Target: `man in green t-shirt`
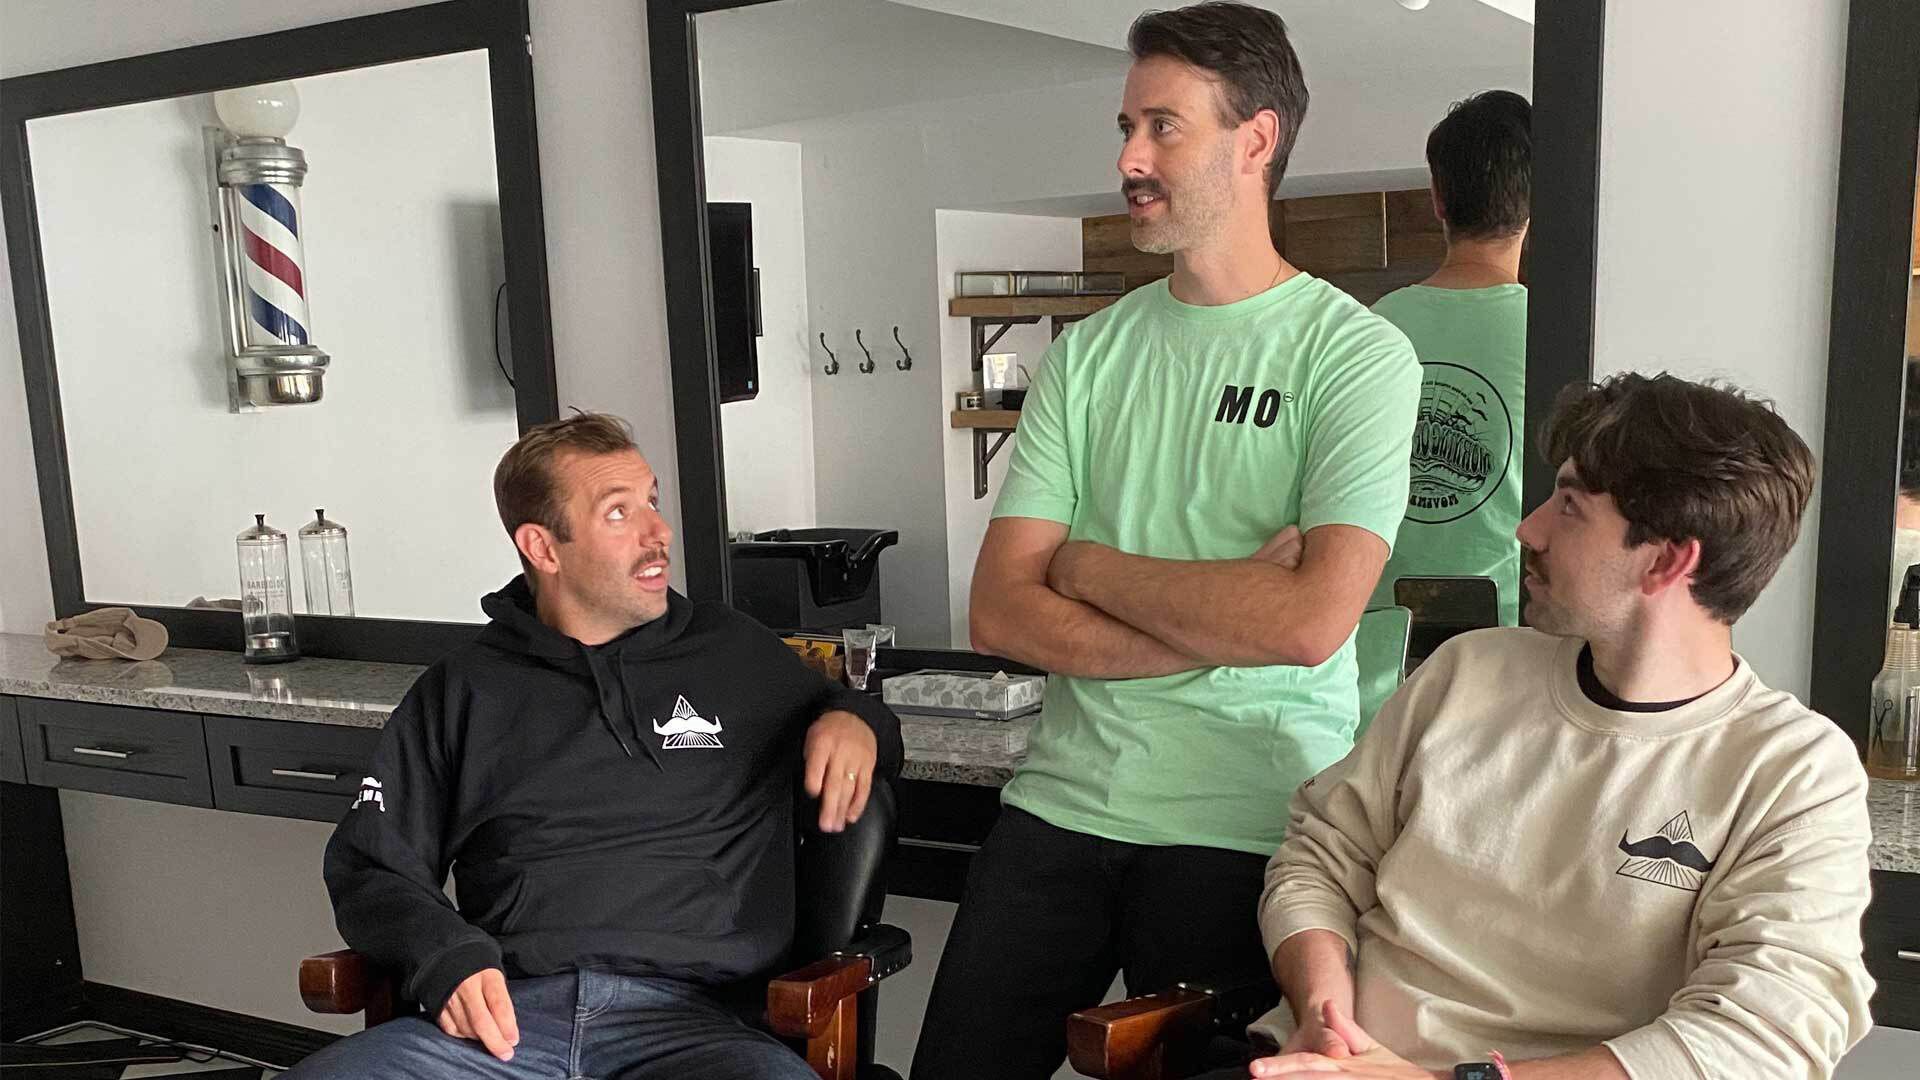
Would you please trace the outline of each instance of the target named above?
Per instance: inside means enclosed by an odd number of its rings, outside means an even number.
[[[977,855],[937,974],[913,1067],[913,1078],[1047,1078],[1064,1058],[1066,1016],[1098,1002],[1118,969],[1137,993],[1185,979],[1249,980],[1265,973],[1254,915],[1266,860],[1281,841],[1291,791],[1351,748],[1358,712],[1353,632],[1388,555],[1405,506],[1419,368],[1405,336],[1337,289],[1288,265],[1271,244],[1267,213],[1306,107],[1307,89],[1281,19],[1253,6],[1214,3],[1141,16],[1129,33],[1133,62],[1121,107],[1119,166],[1137,248],[1174,254],[1175,272],[1072,328],[1052,347],[1021,412],[1010,469],[976,567],[970,610],[974,647],[1049,671],[1046,701],[995,828]]]
[[[1507,91],[1487,91],[1456,104],[1430,134],[1427,145],[1434,209],[1446,232],[1447,252],[1441,268],[1424,282],[1387,294],[1372,309],[1406,333],[1423,365],[1423,382],[1412,447],[1410,488],[1404,526],[1374,596],[1374,604],[1393,604],[1395,580],[1410,576],[1485,576],[1495,581],[1501,625],[1518,625],[1520,550],[1515,531],[1521,519],[1527,302],[1527,288],[1519,282],[1519,263],[1530,220],[1531,110],[1527,99]]]

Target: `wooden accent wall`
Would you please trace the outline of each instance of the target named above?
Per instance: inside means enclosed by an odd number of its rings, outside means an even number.
[[[1427,277],[1438,267],[1445,251],[1443,230],[1433,216],[1429,194],[1423,189],[1311,197],[1274,201],[1269,223],[1275,245],[1293,265],[1328,280],[1368,305],[1389,292]],[[1123,272],[1129,290],[1170,275],[1173,269],[1172,256],[1142,253],[1132,248],[1129,218],[1125,214],[1083,219],[1083,270]]]

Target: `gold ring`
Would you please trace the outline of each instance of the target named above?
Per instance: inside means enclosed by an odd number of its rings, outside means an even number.
[[[856,771],[848,771],[846,774],[846,778],[851,781],[856,780],[858,775]]]

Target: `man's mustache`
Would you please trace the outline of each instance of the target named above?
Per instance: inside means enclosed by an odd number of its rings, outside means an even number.
[[[1714,862],[1707,859],[1699,849],[1689,841],[1673,841],[1663,835],[1656,834],[1638,842],[1629,843],[1625,831],[1618,849],[1633,857],[1656,859],[1668,859],[1680,865],[1704,874],[1712,870]]]
[[[1522,547],[1522,562],[1523,574],[1530,575],[1544,583],[1550,580],[1538,556],[1532,550]]]
[[[637,575],[647,566],[654,563],[661,563],[670,566],[670,557],[666,548],[655,548],[644,554],[632,567],[631,574]]]
[[[1147,178],[1137,178],[1124,181],[1122,187],[1123,196],[1129,200],[1137,195],[1145,195],[1161,197],[1166,197],[1168,193],[1165,187],[1157,181]]]

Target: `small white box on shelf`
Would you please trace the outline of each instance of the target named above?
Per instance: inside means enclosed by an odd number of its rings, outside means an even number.
[[[1045,676],[965,671],[924,670],[887,679],[883,685],[883,701],[894,708],[925,715],[953,716],[1000,720],[1010,719],[1037,711],[1043,702]]]

